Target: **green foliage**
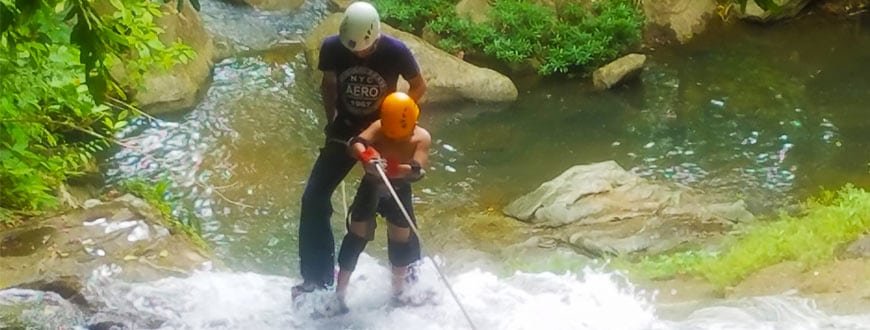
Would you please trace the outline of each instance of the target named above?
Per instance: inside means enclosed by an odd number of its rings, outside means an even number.
[[[194,55],[189,48],[178,44],[167,47],[157,38],[162,31],[153,20],[161,14],[158,2],[134,0],[107,0],[109,8],[99,13],[93,1],[79,0],[52,0],[30,1],[0,0],[0,91],[0,174],[0,207],[22,210],[31,210],[54,206],[56,202],[51,190],[68,177],[76,174],[87,164],[93,161],[93,154],[107,147],[114,131],[124,126],[131,115],[130,108],[121,102],[106,100],[109,95],[125,96],[124,90],[108,73],[114,64],[126,70],[133,84],[139,82],[144,71],[156,65],[166,68],[174,63],[186,61]]]
[[[180,216],[176,216],[173,210],[184,210],[181,198],[172,194],[169,190],[170,181],[166,179],[158,180],[154,182],[150,182],[142,179],[132,179],[121,182],[118,186],[120,191],[134,195],[141,198],[157,209],[162,217],[166,226],[174,233],[183,233],[189,237],[197,244],[206,249],[207,245],[200,235],[201,231],[201,225],[198,219],[187,212],[179,212]]]
[[[604,0],[596,2],[589,7],[574,3],[569,3],[557,9],[522,0],[499,0],[493,2],[486,23],[478,24],[452,14],[441,16],[429,24],[432,31],[443,37],[438,46],[452,52],[459,50],[480,50],[485,54],[510,63],[529,61],[536,65],[538,72],[543,75],[581,71],[610,60],[639,42],[643,16],[634,3],[628,0]]]
[[[454,15],[453,10],[458,0],[420,0],[416,1],[398,0],[375,0],[373,2],[378,9],[380,15],[383,21],[399,29],[406,31],[420,32],[425,25],[436,18],[450,15]]]
[[[672,276],[676,274],[688,274],[702,277],[714,284],[721,286],[733,284],[759,269],[785,261],[797,261],[809,266],[816,265],[833,258],[839,250],[870,230],[870,193],[848,185],[835,193],[827,192],[818,198],[804,204],[805,214],[797,217],[781,214],[777,220],[747,226],[740,231],[745,233],[730,239],[720,253],[686,252],[671,255],[648,258],[633,268],[648,276],[657,277]]]

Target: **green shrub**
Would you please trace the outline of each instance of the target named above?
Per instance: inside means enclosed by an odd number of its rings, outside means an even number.
[[[610,60],[639,42],[643,17],[640,11],[631,0],[605,0],[596,2],[589,8],[572,2],[557,9],[522,0],[498,0],[493,2],[487,21],[481,25],[459,17],[452,13],[441,16],[429,24],[429,28],[443,38],[438,46],[450,52],[461,50],[475,50],[509,63],[532,62],[541,75],[582,71]]]
[[[453,9],[458,0],[418,0],[414,1],[402,0],[375,0],[373,2],[378,9],[380,15],[383,21],[401,30],[420,33],[425,25],[436,18],[454,14]]]
[[[114,131],[124,126],[132,108],[121,100],[109,99],[109,94],[124,98],[124,90],[109,74],[109,69],[115,65],[125,69],[134,84],[139,82],[144,71],[156,65],[166,67],[194,56],[189,48],[179,44],[166,47],[157,38],[162,31],[153,21],[161,15],[159,2],[135,0],[107,0],[115,9],[114,13],[99,15],[92,1],[70,0],[15,1],[0,0],[0,122],[0,208],[19,210],[35,210],[53,206],[56,202],[52,191],[70,176],[75,175],[93,159],[93,154],[107,146]]]
[[[748,225],[740,230],[743,234],[732,237],[721,252],[701,252],[693,251],[648,258],[636,265],[628,266],[647,276],[654,277],[665,277],[680,274],[686,274],[702,277],[719,286],[730,285],[763,268],[785,261],[798,261],[809,267],[833,259],[839,250],[870,230],[870,193],[847,185],[836,193],[825,193],[819,198],[808,201],[804,206],[805,214],[798,216],[781,215],[774,221]]]

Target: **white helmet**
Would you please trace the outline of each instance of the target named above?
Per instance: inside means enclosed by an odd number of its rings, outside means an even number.
[[[370,3],[358,1],[349,5],[345,11],[339,30],[339,38],[342,44],[351,51],[361,51],[366,49],[373,45],[380,35],[380,22],[377,10]]]

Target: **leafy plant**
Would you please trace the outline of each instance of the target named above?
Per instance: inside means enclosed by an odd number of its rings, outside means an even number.
[[[194,55],[191,49],[178,43],[166,47],[158,38],[163,31],[155,25],[155,18],[162,15],[158,2],[135,0],[110,0],[103,2],[80,0],[0,0],[0,91],[0,161],[0,208],[19,210],[37,210],[57,204],[51,191],[68,177],[78,174],[85,165],[94,161],[92,154],[107,147],[114,131],[123,127],[135,111],[123,101],[125,97],[124,88],[110,76],[110,68],[119,67],[128,72],[132,84],[138,84],[144,71],[156,66],[166,68],[175,63],[186,61]],[[95,7],[98,2],[108,6],[99,10]]]
[[[498,0],[493,2],[486,23],[478,24],[452,14],[442,16],[429,23],[429,29],[443,37],[438,46],[450,52],[461,50],[476,50],[509,63],[529,62],[534,64],[541,75],[582,71],[611,59],[637,43],[640,39],[640,30],[643,20],[641,13],[631,0],[605,0],[596,2],[589,7],[575,3],[568,3],[556,9],[531,2],[519,0]]]
[[[378,9],[379,13],[384,21],[399,29],[419,33],[426,24],[438,17],[453,15],[453,8],[459,0],[420,0],[416,1],[398,0],[375,0],[373,2]]]
[[[742,228],[739,236],[732,237],[721,252],[705,252],[691,251],[670,255],[648,258],[638,264],[629,266],[642,274],[653,277],[665,277],[680,274],[686,274],[702,277],[719,286],[729,285],[764,267],[785,261],[797,261],[809,266],[815,265],[832,259],[840,248],[870,230],[870,193],[852,186],[846,186],[835,193],[829,192],[824,193],[818,198],[807,201],[804,206],[805,214],[798,217],[782,214],[775,221],[759,223]]]

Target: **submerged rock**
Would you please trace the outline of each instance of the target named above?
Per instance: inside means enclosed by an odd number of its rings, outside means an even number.
[[[608,89],[622,82],[627,79],[634,77],[643,67],[646,61],[646,56],[642,54],[628,54],[594,71],[593,76],[593,82],[595,89],[602,90]]]
[[[721,233],[735,223],[749,221],[754,218],[742,200],[729,202],[715,202],[702,194],[685,187],[652,182],[627,171],[612,161],[575,166],[554,179],[543,184],[536,190],[512,202],[503,210],[505,214],[523,221],[546,227],[555,227],[564,241],[576,246],[594,256],[606,254],[622,254],[642,251],[661,252],[689,242],[700,242],[701,238]]]

